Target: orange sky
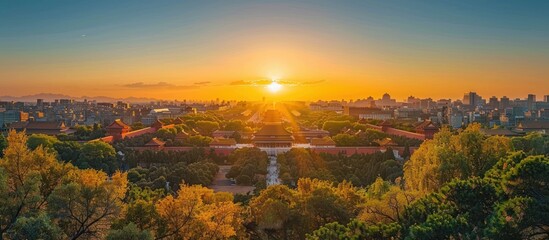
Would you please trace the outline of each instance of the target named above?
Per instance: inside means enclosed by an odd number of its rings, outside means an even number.
[[[475,91],[486,98],[493,95],[525,98],[529,92],[541,96],[549,94],[549,51],[543,41],[549,34],[537,18],[526,19],[519,10],[488,6],[494,11],[471,13],[442,6],[438,10],[447,13],[442,19],[420,3],[412,8],[390,3],[355,3],[342,6],[331,3],[310,4],[281,1],[250,4],[151,6],[142,3],[129,7],[122,4],[113,6],[86,6],[86,12],[77,3],[58,7],[69,8],[62,11],[26,8],[18,6],[0,6],[11,11],[0,19],[0,60],[0,95],[20,96],[41,93],[59,93],[76,96],[142,97],[164,99],[214,99],[259,100],[263,97],[277,100],[355,99],[371,96],[378,99],[385,91],[400,100],[409,96],[460,99],[466,91]],[[280,92],[270,93],[259,81],[277,76],[284,86]],[[517,20],[529,25],[528,29],[513,25]],[[488,20],[481,14],[494,14]],[[526,11],[532,16],[538,13],[531,10]]]

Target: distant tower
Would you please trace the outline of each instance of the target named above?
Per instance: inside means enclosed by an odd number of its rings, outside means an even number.
[[[532,94],[528,94],[527,103],[528,110],[534,110],[535,106],[536,99],[536,95]]]
[[[508,97],[504,96],[500,99],[500,109],[505,109],[509,107],[510,105],[510,101]]]
[[[497,97],[494,96],[490,98],[489,101],[489,105],[492,109],[499,108],[499,102],[497,98]]]
[[[37,99],[36,104],[36,105],[39,110],[43,110],[43,101],[45,100],[41,99]]]
[[[442,118],[441,120],[442,124],[447,124],[449,123],[449,119],[450,113],[451,112],[448,106],[446,105],[442,107]]]
[[[476,92],[469,92],[469,105],[473,108],[475,108],[478,104],[478,94],[477,96]]]

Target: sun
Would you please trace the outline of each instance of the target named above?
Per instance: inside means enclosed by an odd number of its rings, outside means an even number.
[[[279,84],[276,80],[273,80],[268,86],[267,84],[267,88],[270,92],[275,93],[281,90],[282,86],[283,85]]]

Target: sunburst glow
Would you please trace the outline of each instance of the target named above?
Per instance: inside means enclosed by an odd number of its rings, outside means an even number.
[[[268,86],[267,84],[267,88],[270,92],[275,93],[281,90],[282,89],[282,85],[277,82],[278,81],[273,80]]]

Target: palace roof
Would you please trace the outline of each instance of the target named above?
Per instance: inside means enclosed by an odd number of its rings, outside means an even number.
[[[522,129],[527,129],[525,130],[534,129],[549,129],[549,121],[537,120],[528,120],[526,121],[522,121],[517,127],[517,128]]]
[[[381,146],[398,146],[398,144],[394,143],[391,138],[383,138],[385,139],[381,139],[377,141],[376,142]]]
[[[116,119],[113,123],[106,127],[106,129],[130,129],[130,126],[129,126],[123,122],[119,119]]]
[[[438,126],[431,121],[430,120],[426,120],[424,121],[415,126],[416,132],[417,130],[430,129],[438,129]]]
[[[520,136],[524,134],[507,129],[480,129],[480,131],[484,134],[488,136],[509,136],[507,137],[516,136]]]
[[[211,134],[214,136],[229,136],[233,135],[236,131],[228,130],[216,130]]]
[[[150,147],[158,147],[166,145],[164,144],[166,143],[156,138],[154,138],[149,141],[149,142],[145,144],[145,146]]]
[[[143,135],[143,134],[152,133],[156,132],[156,129],[149,127],[141,129],[140,129],[123,134],[123,137],[126,138],[131,138]]]
[[[185,139],[189,137],[189,134],[183,130],[183,131],[177,134],[175,138],[177,140]]]
[[[178,117],[172,122],[177,125],[179,124],[183,124],[185,122],[179,117]]]
[[[236,139],[229,138],[217,137],[219,138],[214,138],[210,144],[210,146],[233,146],[237,144],[235,140]]]
[[[260,130],[254,133],[254,135],[252,139],[254,141],[292,141],[295,139],[294,138],[290,132],[285,129],[284,128],[281,124],[265,124]]]
[[[311,145],[316,146],[335,146],[336,144],[332,139],[328,137],[323,137],[325,138],[312,138],[311,141]]]
[[[53,121],[45,122],[32,121],[30,122],[17,122],[11,123],[7,128],[12,129],[19,131],[26,130],[26,134],[38,134],[43,133],[41,134],[56,135],[62,133],[67,133],[69,128],[65,126],[64,122],[57,122]]]
[[[158,129],[160,129],[164,126],[164,122],[163,124],[160,120],[157,119],[156,121],[151,124],[151,127]]]

